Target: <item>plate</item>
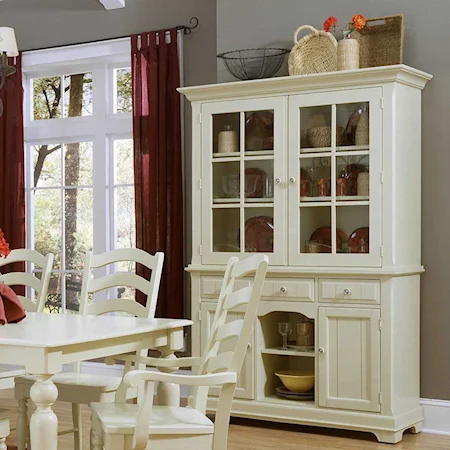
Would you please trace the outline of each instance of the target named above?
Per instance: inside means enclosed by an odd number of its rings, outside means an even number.
[[[273,253],[273,233],[274,229],[273,222],[273,218],[268,216],[256,216],[258,217],[253,217],[247,220],[245,224],[245,252],[264,252]]]
[[[266,172],[258,168],[246,168],[245,171],[245,194],[246,198],[263,198],[264,196],[266,186],[267,176]]]
[[[321,253],[331,253],[332,248],[331,237],[331,226],[325,226],[319,228],[313,232],[310,238],[311,241],[318,241],[322,243],[322,249]],[[336,231],[336,242],[338,250],[342,250],[342,242],[347,240],[347,236],[339,227]]]
[[[351,253],[369,253],[369,227],[361,227],[354,231],[350,236],[348,244],[349,244],[349,248]],[[361,249],[361,239],[364,239],[365,243],[364,247]]]
[[[276,388],[276,394],[280,397],[285,398],[291,400],[301,400],[303,401],[314,400],[314,390],[311,391],[306,393],[295,393],[290,391],[283,386],[281,386]]]

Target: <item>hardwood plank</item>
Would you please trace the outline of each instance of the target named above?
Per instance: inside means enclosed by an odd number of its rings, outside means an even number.
[[[390,448],[397,450],[448,450],[450,446],[450,436],[443,436],[421,433],[417,435],[405,434],[403,441],[395,446],[378,443],[373,435],[366,433],[352,432],[320,428],[290,425],[267,422],[238,419],[233,419],[230,428],[228,450],[274,450],[362,450],[386,450]],[[60,429],[66,429],[71,428],[71,410],[69,404],[57,402],[54,408],[59,420]],[[12,425],[16,423],[17,406],[11,390],[0,390],[0,403],[2,407],[13,410]],[[83,449],[89,449],[90,412],[88,407],[82,407],[83,413]],[[66,435],[59,438],[58,450],[73,450],[73,435]],[[10,446],[16,443],[15,432],[12,432],[7,442]]]

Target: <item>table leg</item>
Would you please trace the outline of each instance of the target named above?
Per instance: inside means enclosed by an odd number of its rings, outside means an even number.
[[[57,388],[51,379],[52,375],[36,375],[37,380],[31,388],[30,393],[31,399],[36,406],[36,410],[31,417],[30,424],[31,444],[32,450],[57,450],[58,419],[52,409],[52,405],[56,401],[58,394]]]
[[[165,383],[159,382],[158,384],[157,393],[158,405],[173,406],[180,407],[180,385],[173,383]],[[174,350],[167,348],[159,349],[162,353],[161,358],[168,359],[176,359],[175,355]],[[180,368],[176,367],[170,368],[160,368],[160,372],[171,373],[175,372]]]

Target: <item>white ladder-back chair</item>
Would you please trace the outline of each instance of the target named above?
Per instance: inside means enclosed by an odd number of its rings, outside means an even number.
[[[39,278],[34,274],[23,272],[12,272],[0,275],[0,281],[10,286],[24,286],[26,289],[25,296],[17,295],[24,309],[29,312],[42,312],[45,306],[48,288],[54,257],[54,255],[50,253],[45,256],[36,251],[27,249],[15,249],[5,258],[0,258],[0,274],[2,269],[1,268],[17,262],[31,263],[36,268],[41,271]],[[0,367],[0,389],[9,389],[14,387],[14,377],[25,373],[23,367],[6,365]]]
[[[190,449],[201,450],[226,450],[231,407],[237,381],[246,353],[257,311],[269,260],[266,255],[258,254],[239,262],[238,258],[231,258],[227,266],[209,338],[201,358],[182,358],[158,363],[158,359],[131,355],[118,357],[125,361],[163,367],[181,367],[192,366],[199,367],[197,375],[183,375],[150,371],[135,370],[128,372],[116,394],[115,404],[91,403],[92,419],[91,450],[141,450],[147,449],[162,450]],[[154,382],[165,382],[193,386],[193,392],[189,407],[153,406]],[[210,386],[222,386],[214,424],[206,415],[207,398]],[[145,384],[144,396],[139,405],[126,403],[126,388],[138,386],[143,380]],[[244,318],[227,322],[227,314],[232,312],[244,312]],[[234,340],[234,351],[221,351],[221,343]],[[235,281],[243,278],[250,284],[246,287],[236,290]]]
[[[128,248],[115,250],[94,256],[91,252],[86,253],[80,301],[80,314],[99,315],[115,312],[127,313],[138,317],[153,318],[155,313],[164,258],[161,252],[151,255],[139,249]],[[88,405],[92,402],[114,402],[115,393],[121,382],[122,377],[86,374],[80,372],[81,364],[74,364],[74,372],[55,375],[53,380],[59,392],[58,401],[68,402],[72,403],[73,429],[60,432],[60,434],[74,433],[74,450],[82,450],[82,437],[80,404]],[[29,430],[27,404],[34,378],[27,376],[16,377],[15,384],[15,396],[19,403],[19,417],[17,429],[18,445],[18,450],[25,450],[26,441],[29,440]],[[133,273],[112,273],[95,279],[92,275],[94,270],[103,267],[118,263],[122,261],[139,263],[151,270],[150,281]],[[105,290],[125,286],[130,287],[140,291],[147,295],[146,307],[131,299],[115,298],[94,302],[89,301],[90,296]],[[134,398],[138,395],[136,390],[129,393],[129,398]]]

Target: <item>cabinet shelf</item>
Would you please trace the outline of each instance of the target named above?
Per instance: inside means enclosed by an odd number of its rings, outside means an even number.
[[[264,354],[279,355],[285,356],[306,357],[310,357],[314,358],[315,356],[315,352],[314,350],[310,351],[305,351],[287,350],[283,350],[280,348],[268,348],[260,350],[262,351],[260,352]]]

